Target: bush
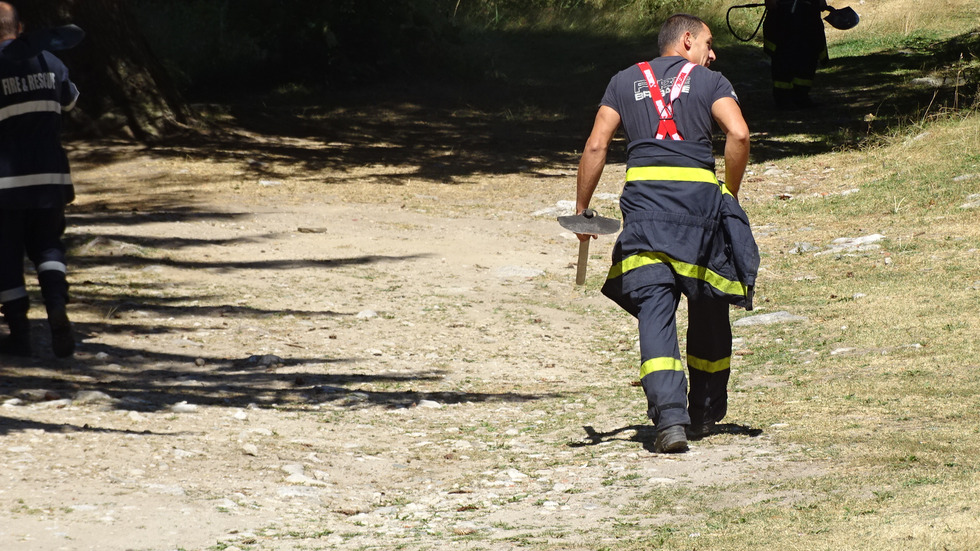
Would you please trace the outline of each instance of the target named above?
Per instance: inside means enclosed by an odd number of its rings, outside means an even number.
[[[319,87],[333,87],[388,76],[408,77],[418,74],[431,74],[450,63],[458,61],[459,39],[444,2],[439,0],[184,0],[137,0],[135,10],[148,39],[178,81],[186,88],[228,87],[233,84],[264,89],[285,82],[296,82]]]

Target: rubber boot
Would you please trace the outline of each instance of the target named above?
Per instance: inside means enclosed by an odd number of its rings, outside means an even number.
[[[63,358],[72,356],[75,349],[74,337],[71,324],[68,318],[65,305],[68,300],[68,285],[63,272],[53,271],[44,271],[39,274],[39,281],[44,299],[52,342],[52,351],[56,357]]]
[[[64,306],[47,307],[48,321],[51,333],[52,345],[52,350],[55,356],[59,358],[65,358],[73,355],[75,348],[75,342],[71,324],[68,318],[66,310]]]
[[[29,322],[27,316],[29,305],[28,299],[24,298],[4,304],[2,308],[4,320],[9,327],[9,335],[0,340],[0,354],[26,357],[32,355]]]

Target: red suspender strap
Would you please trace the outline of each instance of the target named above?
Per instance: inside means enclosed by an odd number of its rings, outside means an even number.
[[[690,62],[684,65],[675,79],[671,90],[669,103],[665,102],[651,67],[647,61],[637,64],[647,82],[651,97],[660,118],[656,138],[661,139],[668,137],[674,140],[684,140],[679,133],[673,118],[672,103],[679,97],[688,76],[696,65]]]

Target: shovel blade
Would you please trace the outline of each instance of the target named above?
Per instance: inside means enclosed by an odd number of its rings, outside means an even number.
[[[559,224],[564,228],[574,233],[581,234],[601,235],[614,233],[620,230],[620,222],[614,219],[598,216],[592,209],[588,209],[581,214],[557,217]]]

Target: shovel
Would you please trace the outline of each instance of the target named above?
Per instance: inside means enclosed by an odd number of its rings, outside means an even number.
[[[579,215],[557,217],[559,224],[564,228],[577,234],[600,235],[615,233],[620,229],[620,222],[614,219],[598,216],[593,209],[586,209]],[[590,239],[580,241],[576,277],[576,284],[581,285],[585,283],[589,250]]]

